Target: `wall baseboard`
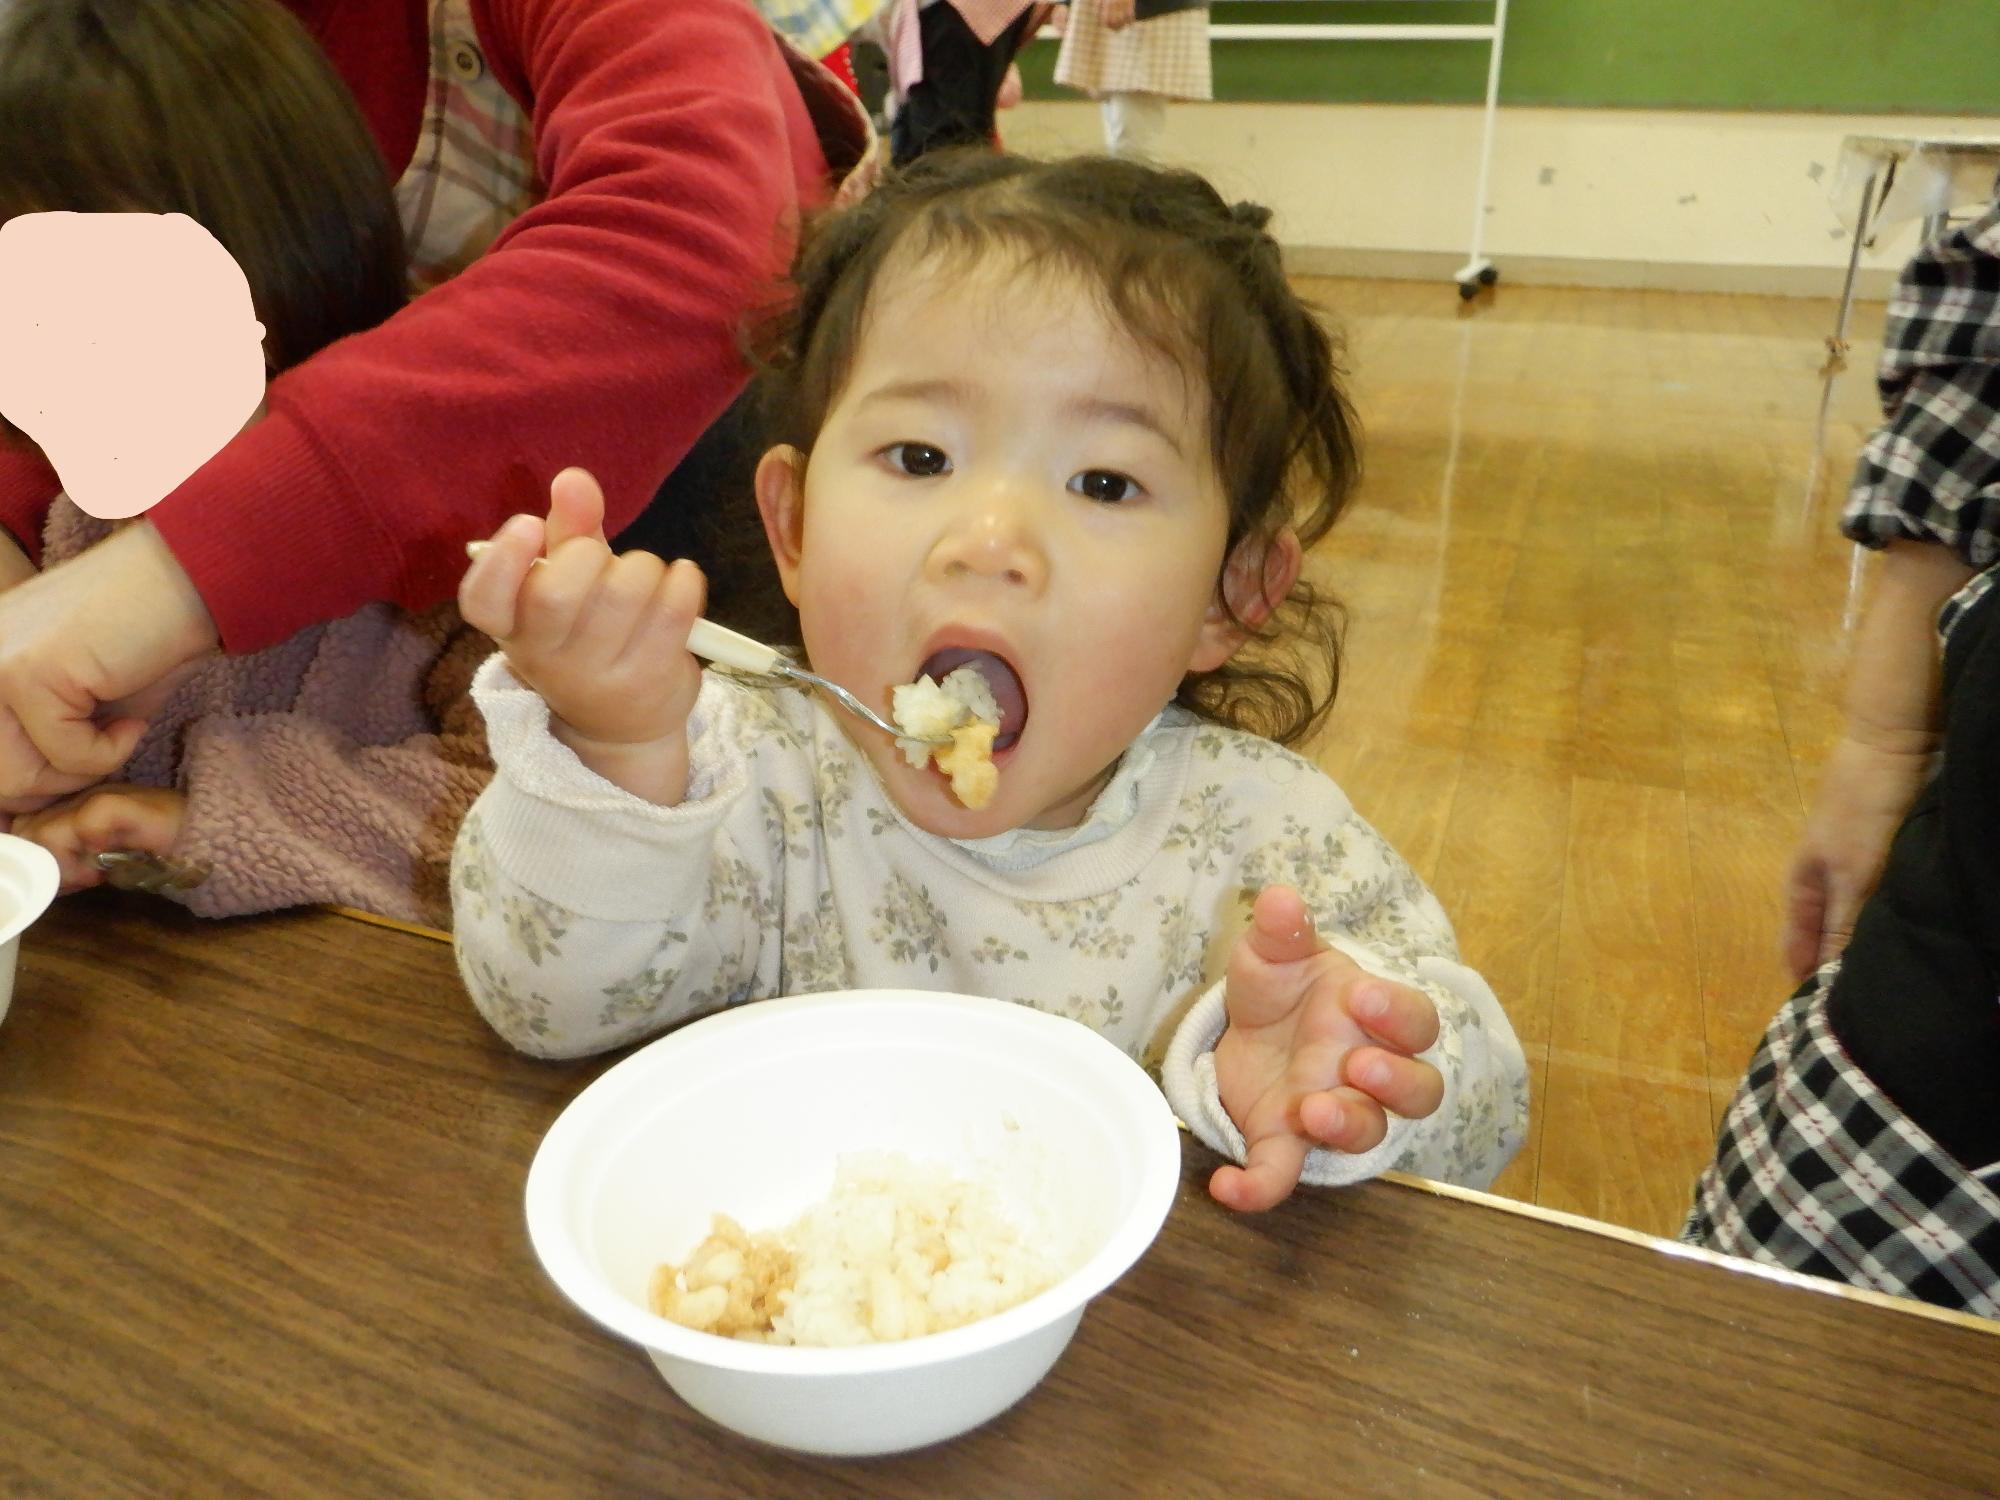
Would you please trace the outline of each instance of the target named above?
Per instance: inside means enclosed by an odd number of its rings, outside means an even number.
[[[1746,294],[1825,299],[1831,304],[1837,301],[1845,272],[1828,267],[1643,261],[1544,256],[1511,256],[1501,252],[1488,252],[1500,272],[1501,284]],[[1465,260],[1463,254],[1286,244],[1284,253],[1287,269],[1295,275],[1449,282]],[[1884,302],[1895,284],[1896,272],[1864,267],[1856,275],[1855,301]]]

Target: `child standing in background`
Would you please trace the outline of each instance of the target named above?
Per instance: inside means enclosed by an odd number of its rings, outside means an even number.
[[[903,166],[929,151],[992,142],[998,100],[1019,49],[1037,30],[1046,7],[1033,0],[892,0],[883,13],[882,26],[896,106],[890,126],[891,160]]]
[[[490,774],[481,726],[464,688],[490,644],[445,604],[417,616],[383,603],[300,633],[258,654],[197,661],[147,701],[116,706],[125,722],[150,721],[116,783],[11,805],[12,831],[54,851],[68,891],[104,881],[97,856],[117,850],[155,858],[152,882],[201,915],[218,916],[330,901],[433,926],[449,919],[444,878],[455,825]],[[266,0],[206,0],[184,5],[18,0],[0,13],[0,139],[37,141],[37,149],[0,154],[0,220],[42,211],[186,213],[236,258],[248,281],[272,375],[391,314],[406,301],[404,246],[389,182],[356,105],[296,20]],[[41,566],[54,567],[104,540],[114,529],[58,495],[43,519]],[[37,570],[3,537],[0,587],[27,586]]]
[[[606,548],[597,487],[579,470],[559,476],[548,518],[514,517],[466,573],[461,607],[504,646],[475,681],[498,769],[461,831],[453,869],[456,949],[473,1001],[507,1041],[541,1056],[574,1056],[624,1046],[715,1006],[869,984],[950,989],[1010,998],[1075,1018],[1161,1070],[1170,1100],[1202,1138],[1243,1164],[1219,1168],[1210,1191],[1239,1210],[1273,1206],[1300,1182],[1352,1182],[1391,1166],[1484,1185],[1518,1148],[1527,1109],[1523,1053],[1486,983],[1457,961],[1450,925],[1427,889],[1317,768],[1272,741],[1303,735],[1330,704],[1338,641],[1331,606],[1300,578],[1302,550],[1328,530],[1353,485],[1356,438],[1329,337],[1288,286],[1262,209],[1227,206],[1201,178],[1102,159],[1047,165],[974,152],[929,157],[808,233],[789,321],[767,347],[776,440],[755,477],[764,527],[814,669],[885,709],[891,685],[971,665],[998,707],[997,792],[977,810],[959,803],[936,767],[912,767],[890,737],[793,689],[702,669],[684,647],[704,592],[697,568]]]
[[[1067,21],[1055,68],[1054,81],[1086,93],[1099,101],[1107,149],[1112,155],[1150,157],[1157,155],[1169,98],[1209,101],[1213,94],[1206,0],[1069,0]]]

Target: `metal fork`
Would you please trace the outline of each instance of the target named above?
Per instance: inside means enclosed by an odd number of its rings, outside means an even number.
[[[691,653],[710,661],[751,674],[785,678],[825,692],[843,707],[893,737],[929,744],[949,744],[949,735],[932,739],[911,735],[870,708],[845,687],[793,663],[782,651],[703,618],[696,618],[691,627],[686,647]],[[467,542],[467,555],[475,559],[489,546],[485,540]],[[533,565],[542,565],[547,559],[537,557]]]

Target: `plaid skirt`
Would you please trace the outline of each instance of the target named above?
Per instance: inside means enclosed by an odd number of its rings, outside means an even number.
[[[1989,1317],[2000,1317],[2000,1196],[1930,1139],[1849,1059],[1826,1019],[1826,997],[1837,967],[1827,966],[1779,1011],[1753,1058],[1720,1131],[1716,1157],[1698,1179],[1693,1209],[1679,1236],[1684,1242],[1801,1272]]]
[[[1208,9],[1201,7],[1178,11],[1109,31],[1098,17],[1097,0],[1073,0],[1069,21],[1060,46],[1054,76],[1057,83],[1097,96],[1114,93],[1149,93],[1168,97],[1206,101],[1212,97]]]

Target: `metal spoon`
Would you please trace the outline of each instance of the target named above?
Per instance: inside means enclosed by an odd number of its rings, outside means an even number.
[[[751,674],[789,679],[824,691],[842,706],[891,736],[920,743],[949,744],[949,736],[930,739],[911,735],[870,708],[845,687],[794,664],[779,650],[703,618],[696,618],[690,629],[686,648],[698,657]],[[490,543],[477,539],[466,544],[467,556],[476,559]],[[537,557],[533,565],[543,565],[547,558]]]
[[[209,876],[207,866],[140,851],[119,849],[100,852],[93,856],[93,864],[106,875],[106,883],[117,889],[156,894],[185,892],[201,884]]]

